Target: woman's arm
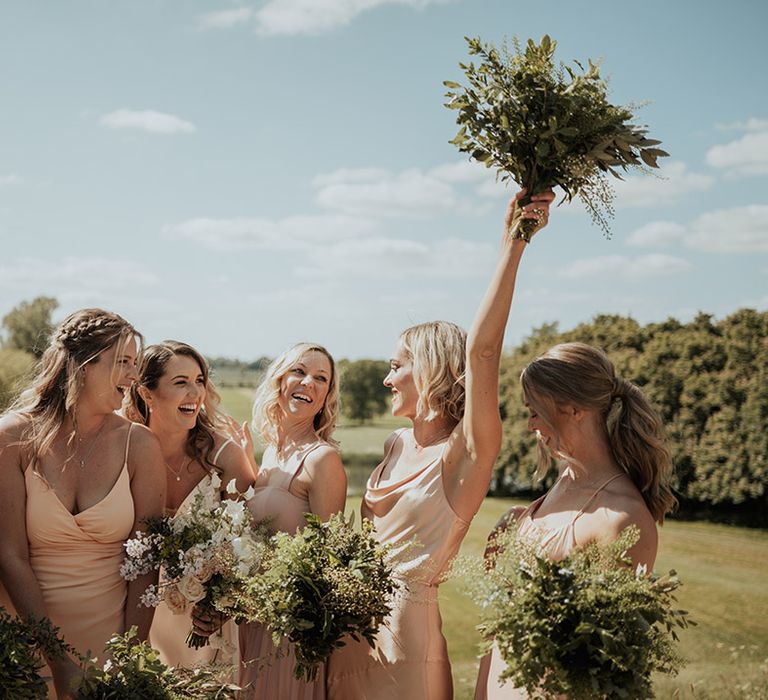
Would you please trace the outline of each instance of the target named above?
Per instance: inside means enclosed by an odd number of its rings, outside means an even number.
[[[517,201],[525,192],[519,192],[507,207],[499,259],[489,286],[479,308],[468,336],[465,387],[466,392],[464,417],[449,441],[444,463],[444,483],[449,502],[459,516],[467,520],[472,518],[487,492],[494,464],[500,448],[502,429],[498,403],[498,377],[504,335],[513,296],[518,267],[527,243],[511,237],[510,232],[524,218],[535,218],[545,225],[554,194],[550,191],[533,197],[531,203],[522,209],[517,208]]]
[[[237,495],[230,495],[224,490],[233,478],[239,493],[243,493],[255,483],[255,476],[251,465],[246,455],[246,451],[234,442],[224,447],[218,457],[216,466],[221,470],[222,495],[237,499]]]
[[[329,446],[324,446],[314,450],[305,459],[304,470],[309,480],[308,496],[311,512],[317,515],[323,520],[328,520],[333,514],[344,511],[346,502],[347,480],[346,474],[338,451]]]
[[[158,440],[145,425],[133,424],[128,460],[129,472],[131,476],[131,492],[134,503],[135,518],[131,536],[138,530],[144,531],[146,519],[163,517],[166,493],[165,467]],[[143,641],[147,639],[154,614],[154,608],[148,608],[140,603],[140,597],[149,585],[157,583],[158,572],[155,571],[128,582],[128,587],[125,614],[125,630],[136,625],[138,632],[138,640]]]
[[[25,466],[18,444],[27,421],[18,415],[9,414],[0,418],[0,509],[3,535],[0,539],[0,576],[19,617],[44,618],[48,615],[38,581],[30,565],[26,523],[26,505]],[[46,658],[52,673],[58,697],[64,699],[75,698],[71,688],[81,673],[78,665],[68,656]]]

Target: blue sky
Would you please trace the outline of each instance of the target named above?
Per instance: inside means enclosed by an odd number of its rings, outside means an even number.
[[[0,316],[21,301],[44,293],[60,300],[57,318],[79,307],[99,305],[123,313],[153,342],[169,337],[190,342],[206,353],[247,359],[274,354],[299,339],[325,343],[338,357],[388,357],[400,330],[410,324],[441,317],[468,326],[494,264],[507,191],[447,142],[455,135],[455,113],[443,108],[443,80],[461,78],[457,63],[467,58],[465,34],[498,43],[506,36],[539,37],[546,32],[557,41],[560,60],[601,58],[616,103],[648,101],[637,117],[671,154],[656,177],[631,177],[618,187],[612,240],[606,240],[577,203],[554,210],[550,226],[526,252],[506,340],[514,344],[541,323],[556,321],[566,329],[601,312],[629,314],[644,322],[674,316],[686,320],[701,309],[720,318],[743,306],[768,309],[768,81],[765,76],[768,5],[754,0],[708,6],[692,2],[554,2],[543,4],[488,0],[262,0],[248,3],[207,0],[35,1],[6,0],[0,9]]]

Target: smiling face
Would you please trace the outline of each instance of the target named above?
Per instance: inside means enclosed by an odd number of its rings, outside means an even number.
[[[89,402],[98,410],[105,412],[112,412],[120,409],[125,396],[138,377],[136,364],[138,352],[138,342],[134,336],[127,336],[119,340],[83,366],[83,383],[81,399]]]
[[[390,370],[383,382],[392,392],[392,415],[397,416],[411,418],[416,416],[419,394],[413,377],[413,361],[400,340],[397,345],[390,361]]]
[[[194,358],[186,355],[172,355],[166,364],[164,373],[158,380],[155,389],[140,388],[147,406],[151,408],[150,425],[151,429],[170,430],[190,430],[194,428],[200,411],[206,398],[206,383],[202,368]]]
[[[299,419],[306,418],[313,418],[322,411],[328,394],[332,373],[331,363],[326,355],[318,351],[308,351],[301,355],[297,361],[293,363],[287,373],[283,375],[280,381],[280,389],[279,404],[288,416]]]

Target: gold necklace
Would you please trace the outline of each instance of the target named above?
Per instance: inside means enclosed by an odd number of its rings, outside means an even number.
[[[90,446],[87,450],[85,454],[80,457],[79,462],[79,467],[82,471],[85,467],[86,462],[92,453],[99,438],[108,420],[105,418],[91,440]],[[78,445],[77,452],[79,452],[83,442],[83,438],[78,435],[77,437]]]
[[[181,474],[184,468],[188,466],[191,462],[192,458],[187,456],[177,471],[174,470],[166,460],[165,464],[166,468],[170,473],[174,475],[177,482],[181,482]]]

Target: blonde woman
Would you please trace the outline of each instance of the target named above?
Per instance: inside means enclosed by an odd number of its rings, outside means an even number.
[[[270,366],[255,398],[252,425],[266,446],[256,483],[255,494],[248,504],[256,520],[267,518],[273,530],[293,533],[305,525],[304,513],[311,512],[325,520],[345,507],[347,479],[336,445],[332,438],[338,413],[338,375],[333,358],[324,347],[302,342],[281,354]],[[286,639],[278,651],[273,644],[270,630],[256,623],[240,625],[240,646],[242,665],[240,684],[244,689],[240,697],[251,699],[279,698],[283,700],[322,700],[325,696],[325,672],[321,669],[315,682],[309,683],[293,678],[295,656]]]
[[[639,527],[640,538],[629,554],[633,561],[652,570],[658,547],[656,522],[661,524],[676,502],[669,485],[672,469],[671,457],[666,447],[661,420],[640,389],[634,384],[616,375],[613,365],[600,349],[580,343],[568,343],[555,346],[527,366],[522,372],[521,381],[529,417],[528,426],[539,438],[539,475],[543,476],[549,469],[553,458],[558,461],[559,478],[549,491],[526,508],[514,508],[506,513],[499,522],[497,529],[505,528],[512,520],[517,522],[517,536],[538,542],[552,559],[559,560],[567,556],[575,547],[593,542],[612,542],[629,524]],[[475,697],[479,700],[528,698],[527,692],[508,685],[500,686],[497,678],[504,668],[504,663],[495,647],[481,662]]]
[[[98,309],[85,309],[68,316],[54,332],[32,382],[11,410],[0,418],[0,506],[3,534],[0,550],[0,575],[18,614],[50,618],[77,652],[103,657],[104,645],[112,635],[137,625],[139,639],[146,640],[154,611],[139,605],[139,597],[156,576],[146,575],[126,584],[118,572],[124,556],[123,542],[150,517],[162,516],[165,494],[162,457],[156,438],[145,427],[134,425],[116,413],[137,375],[135,364],[142,337],[121,316]],[[71,687],[77,673],[77,665],[69,659],[48,659],[59,698],[75,697]]]
[[[375,648],[352,641],[331,657],[328,673],[328,697],[341,700],[388,700],[394,698],[429,700],[445,700],[453,696],[451,673],[438,605],[437,587],[486,494],[501,441],[501,423],[498,405],[498,374],[504,331],[510,310],[517,270],[527,243],[512,236],[523,218],[531,218],[545,225],[553,195],[549,192],[533,197],[533,202],[520,210],[513,199],[506,212],[499,262],[468,337],[455,325],[444,322],[426,323],[404,330],[391,358],[391,369],[384,382],[392,391],[392,413],[411,420],[411,428],[396,431],[385,441],[385,457],[369,478],[361,510],[363,516],[374,522],[378,540],[394,546],[396,573],[402,585],[389,620],[379,631]]]
[[[188,510],[199,493],[211,507],[220,504],[228,483],[233,479],[241,493],[254,483],[254,475],[242,447],[227,436],[225,421],[218,411],[219,397],[210,379],[208,366],[203,356],[188,344],[169,340],[147,347],[143,352],[137,381],[133,386],[126,412],[129,418],[147,426],[159,440],[164,462],[163,474],[166,484],[165,514],[173,517]],[[195,615],[198,619],[193,622],[194,606],[187,605],[172,612],[165,602],[157,608],[150,632],[150,643],[158,650],[163,661],[172,666],[192,667],[207,662],[236,663],[237,629],[231,621],[211,638],[211,644],[198,649],[189,649],[185,640],[195,621],[198,633],[207,634],[213,630],[212,620]]]

